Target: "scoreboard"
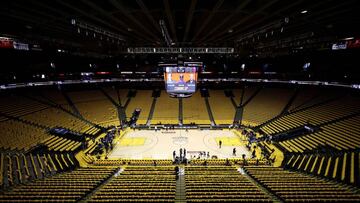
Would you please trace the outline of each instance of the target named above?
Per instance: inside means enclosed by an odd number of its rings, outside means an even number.
[[[196,90],[196,85],[198,77],[197,71],[197,67],[172,66],[171,67],[167,66],[169,67],[164,67],[164,77],[166,89],[168,93],[184,93],[182,94],[190,93],[194,93]]]

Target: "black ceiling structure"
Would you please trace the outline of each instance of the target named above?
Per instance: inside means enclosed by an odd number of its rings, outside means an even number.
[[[110,74],[100,77],[149,77],[142,74],[161,74],[160,63],[180,64],[186,61],[201,61],[204,67],[202,71],[212,73],[203,77],[211,78],[226,77],[301,80],[344,81],[358,84],[360,79],[360,62],[357,57],[360,53],[360,0],[324,0],[320,1],[308,0],[136,0],[2,0],[0,8],[0,83],[8,83],[39,80],[80,79],[82,72],[104,72]],[[140,73],[133,75],[123,75],[122,72]]]
[[[262,32],[263,36],[254,36],[248,42],[255,42],[263,37],[265,41],[279,40],[311,32],[317,38],[327,37],[338,38],[352,36],[359,33],[360,25],[359,4],[357,0],[338,1],[334,0],[315,1],[311,0],[296,0],[292,1],[284,0],[100,0],[54,0],[50,1],[34,0],[4,0],[0,8],[0,33],[31,39],[45,40],[67,44],[74,46],[96,46],[99,40],[92,40],[77,32],[71,24],[72,19],[79,20],[124,37],[125,41],[117,42],[118,46],[128,47],[147,46],[167,46],[161,32],[159,21],[163,19],[173,42],[172,46],[179,47],[223,46],[242,47],[247,42],[239,40],[250,33]],[[274,35],[273,39],[270,36],[277,32],[276,27],[271,27],[275,23],[286,19],[288,23],[281,28],[281,34]],[[265,26],[267,30],[258,30]]]

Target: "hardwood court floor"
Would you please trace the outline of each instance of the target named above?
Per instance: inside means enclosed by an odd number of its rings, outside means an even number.
[[[242,154],[246,154],[247,157],[250,157],[250,153],[245,146],[245,142],[238,136],[229,130],[189,130],[187,133],[185,130],[157,131],[158,132],[147,130],[137,130],[128,132],[124,137],[120,139],[108,157],[111,159],[116,158],[143,159],[172,159],[173,150],[176,150],[176,154],[179,155],[179,148],[186,148],[187,152],[187,158],[190,158],[194,156],[198,157],[199,151],[209,152],[211,156],[215,155],[219,158],[233,158],[237,157],[241,158]],[[223,143],[221,148],[219,148],[218,141],[222,140]],[[236,148],[236,156],[233,156],[233,148]]]

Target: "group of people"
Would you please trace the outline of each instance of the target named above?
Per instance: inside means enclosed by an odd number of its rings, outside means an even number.
[[[254,132],[253,131],[249,131],[245,129],[243,129],[241,133],[248,141],[248,142],[253,143],[258,141]]]
[[[187,152],[185,148],[184,149],[180,148],[179,151],[179,156],[177,156],[175,149],[173,152],[173,158],[175,163],[180,163],[187,162],[186,155]]]
[[[115,135],[114,131],[111,131],[107,133],[106,136],[100,139],[100,145],[101,143],[104,147],[106,151],[107,153],[108,151],[113,149],[113,143],[112,143],[115,136]]]
[[[252,145],[253,143],[257,143],[259,141],[254,132],[253,131],[249,131],[245,129],[243,129],[241,134],[244,135],[247,141],[246,148],[247,146],[247,148],[251,153],[251,158],[256,158],[256,149],[257,147]]]
[[[113,149],[113,141],[117,132],[118,133],[120,132],[115,129],[116,128],[112,128],[111,130],[106,133],[105,137],[101,138],[97,141],[96,140],[97,144],[96,149],[94,150],[92,154],[102,154],[104,149],[106,153]],[[94,139],[93,141],[95,141]]]
[[[200,151],[197,156],[195,155],[191,156],[191,159],[205,159],[205,158],[209,159],[210,157],[210,152]]]
[[[175,125],[165,125],[161,127],[163,128],[163,129],[167,131],[170,130],[175,130]],[[160,131],[160,127],[159,129],[157,125],[161,125],[161,122],[157,124],[154,128],[155,132]]]
[[[271,144],[273,140],[273,136],[272,135],[268,135],[264,134],[262,138],[262,141],[264,141],[270,144],[270,142]]]

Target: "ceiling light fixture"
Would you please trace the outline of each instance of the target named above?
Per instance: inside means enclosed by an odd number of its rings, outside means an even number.
[[[164,20],[160,20],[159,23],[162,35],[163,35],[166,45],[170,47],[171,46],[173,42],[168,32],[168,29],[167,28]]]
[[[86,36],[90,35],[94,37],[94,38],[99,36],[100,40],[101,40],[106,37],[109,38],[110,38],[114,41],[125,41],[124,37],[121,35],[104,29],[95,25],[90,24],[79,20],[73,19],[71,19],[71,23],[73,26],[77,28],[77,32],[80,34],[82,32],[84,32]],[[128,31],[132,31],[132,29],[128,27]]]
[[[353,40],[355,38],[353,37],[348,37],[346,38],[342,39],[344,40]]]

